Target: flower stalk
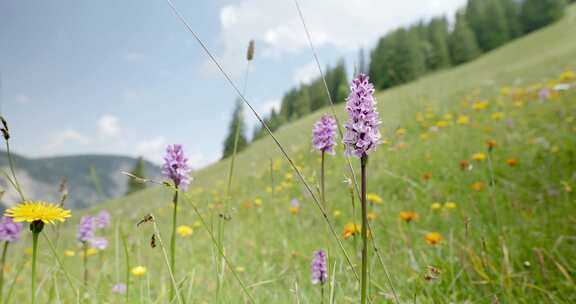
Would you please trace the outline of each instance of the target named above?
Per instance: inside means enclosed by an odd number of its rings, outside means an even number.
[[[363,244],[362,245],[362,257],[361,280],[361,304],[365,304],[367,299],[367,283],[368,275],[367,277],[368,254],[368,232],[367,234],[368,229],[367,225],[368,221],[367,214],[366,191],[366,168],[368,157],[366,155],[361,158],[361,193],[362,201],[361,199],[362,211],[362,223],[361,232]]]
[[[173,204],[172,227],[172,231],[170,245],[170,266],[173,271],[175,270],[176,260],[176,240],[177,220],[178,198],[178,191],[175,191],[173,198]],[[176,292],[174,285],[171,285],[170,300],[171,301],[173,300]]]
[[[32,248],[32,258],[31,281],[31,304],[36,304],[36,289],[35,291],[37,261],[38,249],[38,238],[44,226],[44,222],[40,220],[34,220],[30,225],[30,229],[32,232],[33,247]]]
[[[6,259],[9,243],[8,241],[5,241],[3,246],[2,253],[0,260],[0,302],[1,304],[3,300],[3,296],[4,276],[4,272]]]

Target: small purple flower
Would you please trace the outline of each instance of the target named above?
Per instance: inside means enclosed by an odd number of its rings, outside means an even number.
[[[112,293],[121,294],[125,294],[127,290],[127,288],[126,284],[122,283],[116,283],[112,288]]]
[[[106,238],[102,237],[94,237],[89,240],[90,246],[99,250],[105,250],[108,246],[108,241]]]
[[[103,210],[97,214],[94,218],[94,223],[96,228],[99,229],[106,228],[110,227],[111,223],[111,217],[109,212],[105,210]]]
[[[346,146],[346,151],[348,155],[353,155],[360,158],[368,155],[368,153],[374,150],[381,140],[381,135],[379,129],[380,122],[378,113],[376,109],[376,102],[373,95],[374,91],[374,86],[369,81],[369,77],[364,74],[359,74],[357,78],[352,81],[351,92],[346,101],[346,109],[349,116],[349,120],[345,125],[346,131],[343,142]]]
[[[314,253],[311,265],[312,281],[313,284],[319,284],[317,283],[324,284],[328,280],[327,263],[326,254],[323,250],[319,250]]]
[[[86,242],[91,240],[94,236],[95,228],[95,224],[94,217],[87,215],[82,217],[78,226],[77,239],[81,242]]]
[[[186,191],[191,181],[190,175],[191,169],[187,163],[188,160],[184,154],[183,150],[182,145],[175,144],[167,146],[166,154],[164,158],[164,164],[162,168],[162,174],[167,178],[173,181],[176,187],[182,190]]]
[[[538,94],[540,99],[541,100],[545,100],[549,99],[551,94],[550,95],[550,90],[547,89],[547,88],[543,88],[545,89],[540,90]]]
[[[300,203],[298,199],[295,198],[291,200],[291,207],[294,208],[298,208],[300,207]]]
[[[0,218],[0,241],[14,242],[18,239],[23,226],[22,223],[17,223],[13,222],[12,218],[4,216]]]
[[[312,142],[315,148],[321,152],[326,152],[334,155],[334,147],[336,144],[335,140],[337,127],[335,119],[331,116],[327,114],[324,114],[319,121],[315,123],[312,134],[313,134]]]

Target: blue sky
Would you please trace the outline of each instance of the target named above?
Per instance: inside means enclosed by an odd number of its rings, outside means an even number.
[[[86,153],[141,155],[158,163],[165,147],[169,143],[183,143],[194,167],[198,168],[219,159],[235,97],[234,93],[210,63],[199,47],[174,16],[164,0],[124,0],[120,1],[64,0],[0,0],[0,37],[1,111],[10,123],[15,151],[31,157]],[[245,66],[245,50],[249,39],[256,39],[256,55],[251,71],[247,96],[259,111],[266,112],[278,105],[283,93],[289,89],[316,76],[317,72],[292,0],[173,0],[191,25],[205,41],[237,83],[241,83]],[[408,24],[422,18],[445,14],[452,15],[466,0],[299,0],[318,49],[322,65],[333,64],[340,58],[345,58],[351,72],[360,47],[371,48],[379,36],[400,25]],[[253,127],[255,120],[249,116],[248,124]]]

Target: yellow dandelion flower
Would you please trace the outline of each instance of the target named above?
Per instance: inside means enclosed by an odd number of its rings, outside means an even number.
[[[378,195],[374,193],[368,193],[367,196],[368,203],[369,202],[373,204],[381,204],[383,203],[383,199]]]
[[[26,201],[11,208],[7,209],[4,215],[13,218],[14,222],[30,222],[41,221],[46,224],[52,224],[56,221],[64,222],[68,218],[72,216],[70,210],[66,210],[56,205],[42,201]]]
[[[434,202],[433,204],[432,202],[431,209],[434,210],[438,210],[442,208],[442,205],[440,203],[436,202]]]
[[[299,213],[299,207],[290,207],[289,210],[291,214],[295,215]]]
[[[192,235],[193,233],[193,229],[190,227],[186,225],[181,225],[177,227],[176,232],[176,233],[182,237],[186,237]]]
[[[472,105],[472,109],[476,111],[481,111],[486,109],[487,108],[488,108],[489,103],[486,101],[477,101]]]
[[[483,161],[487,159],[487,157],[485,153],[480,153],[482,152],[473,154],[471,158],[476,161]]]
[[[265,191],[268,193],[272,193],[272,189],[273,191],[272,187],[268,186],[269,187],[266,187]]]
[[[444,120],[437,121],[435,125],[439,128],[443,128],[448,127],[450,123],[449,122]]]
[[[470,118],[468,116],[464,115],[460,115],[457,120],[457,123],[461,125],[465,125],[469,124],[470,120]]]
[[[505,116],[503,112],[495,112],[491,114],[491,116],[492,120],[499,121],[503,120]]]
[[[440,233],[436,232],[429,232],[431,233],[427,233],[425,237],[425,241],[430,245],[436,245],[440,243],[442,239],[442,237]]]
[[[64,252],[64,256],[68,257],[72,257],[75,256],[76,252],[75,254],[75,251],[71,250],[65,250]]]
[[[453,209],[457,208],[457,204],[454,202],[447,202],[444,204],[444,208],[447,209]]]
[[[341,211],[339,210],[334,210],[333,215],[334,218],[339,218],[341,215]]]
[[[565,82],[570,81],[576,79],[576,74],[574,71],[570,70],[567,70],[561,74],[559,78],[559,79],[561,82]]]
[[[95,248],[88,248],[85,252],[83,251],[80,252],[80,256],[83,257],[85,256],[88,257],[96,255],[98,252],[99,251]]]
[[[408,223],[414,220],[418,217],[417,213],[410,211],[401,211],[399,215],[400,219]]]
[[[131,269],[131,273],[135,276],[142,276],[146,274],[147,270],[147,268],[143,266],[136,266]]]
[[[261,206],[263,202],[260,198],[256,198],[255,200],[254,198],[254,204],[258,207],[260,207]]]
[[[358,224],[353,223],[349,222],[351,223],[347,223],[344,228],[343,237],[345,240],[352,236],[354,236],[360,233],[361,231],[361,226]]]

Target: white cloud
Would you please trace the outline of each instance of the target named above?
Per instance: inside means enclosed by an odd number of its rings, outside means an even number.
[[[15,101],[19,104],[28,104],[32,101],[31,100],[30,96],[21,94],[16,96]]]
[[[144,140],[136,144],[135,152],[137,156],[141,156],[145,158],[154,162],[159,163],[162,161],[162,157],[166,147],[166,139],[162,136],[157,136],[150,139]]]
[[[318,76],[319,76],[319,71],[315,62],[311,62],[309,63],[304,65],[298,68],[294,71],[293,80],[295,84],[305,84],[309,83],[313,80]]]
[[[117,117],[110,114],[106,114],[99,118],[97,125],[98,129],[98,133],[102,138],[106,138],[117,137],[120,133],[120,128],[119,123]]]
[[[85,146],[91,143],[90,139],[76,130],[72,129],[67,129],[55,134],[54,134],[48,138],[48,143],[43,147],[44,153],[50,154],[61,151],[64,146],[69,145],[81,145]]]
[[[261,106],[259,108],[259,113],[263,113],[265,114],[270,113],[272,109],[276,109],[274,110],[278,111],[280,110],[281,100],[279,99],[267,99],[269,100],[265,100]],[[253,114],[251,113],[247,113],[249,114],[253,116]]]
[[[334,47],[341,51],[355,50],[362,45],[371,45],[383,34],[401,25],[407,25],[419,19],[442,15],[453,15],[456,9],[465,4],[466,0],[411,0],[395,1],[373,0],[317,0],[299,2],[316,47]],[[277,56],[293,53],[299,53],[308,48],[306,37],[293,1],[242,0],[237,3],[224,6],[220,11],[221,32],[218,37],[222,51],[219,56],[225,67],[233,73],[239,73],[243,67],[246,44],[251,39],[255,39],[257,47],[256,56]]]

